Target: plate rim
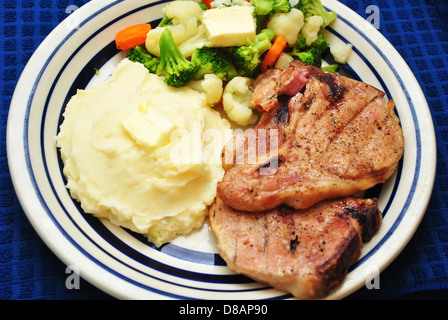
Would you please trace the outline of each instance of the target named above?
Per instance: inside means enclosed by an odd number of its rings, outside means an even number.
[[[31,66],[29,61],[20,75],[10,106],[10,112],[8,116],[7,131],[7,150],[9,169],[15,190],[24,211],[36,231],[50,249],[62,260],[67,264],[72,262],[58,250],[52,241],[45,233],[45,228],[39,224],[35,216],[31,213],[32,209],[27,201],[27,195],[22,190],[23,178],[20,177],[20,170],[16,169],[17,163],[14,157],[14,151],[17,147],[14,137],[14,132],[11,124],[15,121],[11,114],[14,114],[14,107],[17,103],[19,93],[19,89],[27,82],[25,78],[30,73],[36,72],[36,68]],[[382,44],[388,46],[390,50],[394,51],[393,59],[400,59],[400,64],[404,64],[407,68],[406,73],[412,76],[412,80],[417,87],[418,93],[422,97],[426,105],[426,110],[429,115],[428,120],[431,128],[434,146],[434,151],[432,155],[433,165],[434,170],[429,178],[428,182],[431,186],[431,192],[428,192],[423,205],[424,209],[419,216],[418,221],[408,233],[407,239],[402,244],[400,249],[393,257],[389,259],[389,263],[383,266],[383,270],[395,259],[408,243],[418,227],[424,215],[430,199],[435,178],[436,167],[436,148],[434,128],[428,106],[422,90],[417,80],[405,61],[398,52],[382,34],[375,29],[376,35],[381,40]],[[40,52],[45,52],[44,48],[47,42],[52,42],[56,37],[58,40],[61,35],[60,29],[62,24],[66,22],[67,18],[58,25],[45,39],[36,50],[30,60],[33,61],[43,53]],[[77,10],[84,10],[87,14],[90,10],[94,10],[113,6],[123,0],[110,1],[107,3],[93,0]],[[95,278],[82,276],[87,280],[102,290],[115,296],[121,296],[117,292],[111,293],[110,288],[105,288],[103,284]],[[348,10],[351,15],[355,15],[362,19],[356,12],[339,2],[332,0],[322,1],[328,3],[332,6],[336,6],[342,10]],[[359,287],[351,291],[356,291]],[[126,298],[126,296],[121,297]]]

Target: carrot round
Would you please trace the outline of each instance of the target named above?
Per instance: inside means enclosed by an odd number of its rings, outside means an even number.
[[[287,45],[286,39],[282,36],[278,35],[275,40],[274,42],[267,52],[261,64],[261,70],[264,72],[273,67],[280,55],[283,51]]]
[[[137,24],[126,28],[118,32],[115,37],[115,41],[117,49],[124,50],[128,50],[138,45],[144,44],[146,40],[147,34],[151,29],[151,24]]]

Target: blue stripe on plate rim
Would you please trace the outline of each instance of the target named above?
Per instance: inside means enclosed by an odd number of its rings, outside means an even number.
[[[36,182],[32,168],[31,159],[29,158],[28,139],[28,128],[29,114],[36,88],[50,61],[66,41],[72,36],[74,31],[71,31],[66,37],[52,52],[49,56],[33,85],[26,109],[24,136],[25,153],[27,157],[26,161],[28,166],[29,174],[32,180],[33,185],[43,207],[51,219],[57,226],[61,232],[71,243],[92,260],[110,272],[133,283],[135,285],[141,286],[148,290],[152,291],[176,298],[186,298],[147,286],[128,278],[105,265],[87,252],[60,226],[48,208]],[[408,195],[405,205],[392,226],[387,233],[374,248],[355,264],[352,269],[356,268],[366,260],[381,247],[399,225],[404,216],[413,197],[415,190],[415,186],[419,176],[421,163],[421,140],[418,120],[414,108],[412,101],[400,76],[394,67],[380,49],[354,25],[342,17],[338,17],[362,36],[381,56],[393,72],[405,94],[414,120],[417,145],[416,168],[414,175],[412,188]],[[154,2],[127,13],[110,22],[95,33],[98,33],[107,26],[134,12],[159,4],[161,2]],[[102,12],[124,0],[118,0],[100,9],[82,21],[82,25]],[[370,64],[366,58],[354,47],[354,49],[361,58],[368,64],[370,69],[374,72],[378,80],[382,82],[375,69]],[[80,47],[76,49],[71,58],[75,55],[77,51],[91,39],[92,35]],[[343,37],[335,31],[331,29],[329,30],[345,41]],[[58,78],[57,77],[51,88],[50,93],[54,88],[56,83]],[[42,150],[43,161],[46,166],[45,155]],[[395,184],[395,191],[398,184],[399,178]],[[41,144],[45,143],[41,135]],[[90,237],[80,229],[87,238]],[[394,190],[392,196],[389,202],[393,200]],[[61,70],[58,77],[62,74],[62,68]],[[56,192],[53,188],[56,197],[58,197]],[[163,278],[157,280],[166,281]],[[48,178],[48,167],[46,173]],[[387,91],[387,86],[383,86]],[[49,98],[46,99],[48,104]]]

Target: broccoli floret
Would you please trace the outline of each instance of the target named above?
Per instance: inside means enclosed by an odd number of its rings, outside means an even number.
[[[338,71],[339,65],[337,64],[330,64],[332,65],[325,66],[321,68],[324,71],[332,73],[336,73]]]
[[[257,32],[260,32],[269,18],[271,13],[285,13],[291,11],[291,5],[289,0],[253,0],[252,3],[255,9],[255,13],[257,28]]]
[[[321,51],[313,47],[312,47],[306,51],[300,52],[292,52],[291,54],[294,58],[299,60],[307,64],[312,65],[317,67],[321,67],[322,63],[322,55]]]
[[[323,6],[320,0],[300,0],[294,7],[302,11],[304,15],[305,19],[314,16],[322,16],[323,20],[322,28],[324,28],[330,24],[333,20],[337,18],[337,14],[333,11],[329,12]]]
[[[273,0],[273,2],[272,11],[276,13],[284,12],[288,12],[291,10],[291,6],[289,0]]]
[[[300,52],[306,51],[312,47],[313,47],[319,50],[322,54],[328,49],[329,45],[322,32],[319,32],[318,37],[316,40],[309,45],[306,44],[306,39],[303,35],[299,35],[298,39],[294,45],[293,47],[295,51]]]
[[[323,53],[324,51],[328,49],[329,45],[323,33],[321,32],[319,32],[318,37],[311,45],[311,47],[313,47],[317,49]]]
[[[218,76],[221,80],[227,80],[227,76],[230,69],[232,67],[228,53],[226,49],[218,47],[207,47],[205,46],[200,48],[195,49],[191,57],[191,61],[196,65],[198,69],[196,73],[195,79],[202,79],[205,74],[214,74]]]
[[[301,61],[315,66],[320,67],[322,62],[322,58],[326,50],[328,49],[329,45],[322,32],[320,32],[317,39],[309,46],[306,45],[306,38],[302,35],[300,35],[297,41],[294,45],[292,52],[290,53],[292,57]]]
[[[143,64],[151,73],[155,73],[157,72],[157,68],[160,62],[159,58],[149,53],[145,47],[140,45],[132,48],[129,50],[127,55],[128,59],[134,62],[138,62]]]
[[[272,12],[277,13],[284,12],[288,12],[291,10],[291,6],[289,0],[255,0],[252,2],[255,8],[255,13],[258,15],[266,15]]]
[[[306,44],[306,39],[303,35],[299,35],[299,36],[295,44],[294,43],[294,47],[298,52],[305,51],[309,48],[308,47]]]
[[[231,53],[231,58],[239,75],[241,76],[252,77],[256,76],[257,71],[261,62],[261,57],[272,45],[271,41],[273,37],[274,33],[269,29],[263,29],[260,33],[256,35],[257,40],[254,42],[248,41],[248,43],[242,46],[232,48]]]
[[[257,34],[257,41],[262,41],[267,40],[272,41],[275,35],[275,31],[271,29],[267,28],[266,28],[262,30]]]
[[[160,49],[160,62],[157,69],[157,74],[166,76],[164,81],[170,86],[179,87],[183,86],[193,80],[196,74],[197,68],[195,64],[187,60],[181,53],[173,38],[170,30],[167,27],[161,34],[159,43]]]

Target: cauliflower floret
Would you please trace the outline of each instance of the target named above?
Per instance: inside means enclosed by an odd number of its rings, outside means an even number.
[[[250,100],[252,93],[252,82],[251,78],[238,76],[229,81],[224,89],[223,98],[223,107],[229,118],[239,125],[246,126],[250,124],[254,124],[257,120],[257,115],[255,114],[253,109],[250,105]]]
[[[275,65],[275,68],[288,68],[290,64],[294,59],[291,55],[284,52],[282,52],[279,57]]]
[[[159,40],[162,33],[165,28],[169,28],[170,29],[175,42],[178,46],[185,41],[190,38],[194,36],[198,33],[198,23],[196,17],[191,17],[176,25],[171,25],[163,27],[157,27],[153,29],[148,32],[145,44],[147,50],[153,55],[160,56]]]
[[[223,82],[217,75],[213,74],[205,74],[204,79],[196,81],[191,81],[188,85],[193,89],[206,95],[206,99],[208,107],[214,107],[220,100],[222,96],[223,92]]]
[[[353,45],[349,43],[345,44],[346,43],[332,43],[330,46],[330,51],[332,54],[334,58],[337,63],[346,64],[351,54]]]
[[[307,19],[301,31],[301,34],[305,37],[307,46],[311,45],[318,37],[318,33],[323,23],[324,22],[322,17],[320,16],[312,16]]]
[[[267,28],[272,29],[276,35],[282,35],[286,40],[289,45],[293,45],[298,39],[299,33],[302,28],[304,24],[304,16],[302,12],[296,8],[292,8],[290,12],[284,13],[278,13],[272,14],[270,20],[267,25]]]
[[[160,56],[159,40],[161,34],[165,28],[169,28],[176,43],[179,47],[184,42],[198,34],[198,27],[200,24],[203,11],[198,3],[199,2],[187,0],[179,0],[168,3],[163,9],[164,15],[172,20],[170,25],[154,28],[148,32],[145,45],[147,50],[154,55]]]
[[[184,57],[191,57],[191,56],[196,48],[200,48],[206,46],[209,42],[205,29],[203,25],[199,25],[197,34],[181,43],[179,46],[180,51]]]
[[[173,19],[172,22],[175,25],[181,23],[189,18],[194,17],[199,21],[201,16],[203,12],[198,2],[194,1],[184,0],[186,1],[179,0],[168,3],[163,9],[164,14],[169,18]]]

